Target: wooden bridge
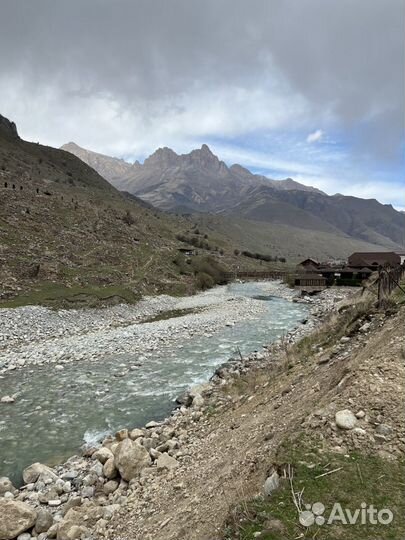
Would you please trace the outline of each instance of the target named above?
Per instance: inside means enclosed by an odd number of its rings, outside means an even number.
[[[283,279],[287,275],[287,271],[235,271],[233,272],[225,272],[224,275],[225,280],[228,281],[240,279],[243,280],[250,279],[254,280],[273,279]]]

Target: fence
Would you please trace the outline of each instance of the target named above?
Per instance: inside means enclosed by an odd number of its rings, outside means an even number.
[[[225,280],[242,279],[255,279],[259,280],[264,279],[282,279],[287,273],[283,271],[235,271],[233,272],[225,272],[224,275]]]
[[[378,301],[380,305],[384,300],[385,298],[389,297],[394,290],[399,287],[405,292],[400,283],[402,278],[405,274],[405,264],[403,264],[395,268],[389,269],[382,267],[379,268],[378,289]]]

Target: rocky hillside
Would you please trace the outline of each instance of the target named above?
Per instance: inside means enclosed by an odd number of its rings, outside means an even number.
[[[100,174],[104,178],[114,185],[124,176],[129,173],[131,166],[130,164],[121,159],[109,157],[101,154],[84,149],[77,145],[73,142],[69,142],[60,148],[77,156],[85,163],[86,163]]]
[[[24,141],[19,138],[15,124],[0,116],[0,262],[2,276],[0,294],[3,301],[29,290],[35,290],[35,295],[21,301],[41,303],[54,296],[85,302],[90,297],[133,301],[145,292],[192,290],[197,285],[195,280],[200,271],[197,264],[206,256],[216,257],[215,246],[209,251],[203,247],[191,266],[186,267],[177,250],[185,244],[175,238],[193,227],[191,221],[161,212],[139,203],[136,199],[119,192],[93,169],[69,152]],[[224,267],[232,261],[234,246],[228,246],[227,253],[220,259]],[[205,269],[205,275],[213,267],[209,264]],[[203,283],[212,283],[206,276]]]
[[[121,161],[89,152],[69,143],[65,148],[74,153],[96,168],[101,174],[105,174],[117,188],[134,194],[155,206],[169,211],[220,213],[250,220],[295,227],[306,230],[341,235],[391,249],[397,249],[404,245],[405,216],[390,205],[384,205],[375,200],[368,200],[340,195],[329,196],[315,188],[304,186],[291,179],[276,181],[254,174],[237,164],[230,167],[216,157],[206,145],[185,155],[179,155],[169,148],[160,148],[142,164],[124,165]]]

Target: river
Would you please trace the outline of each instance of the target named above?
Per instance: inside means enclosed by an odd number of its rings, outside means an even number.
[[[21,483],[21,470],[35,461],[51,464],[59,463],[77,452],[84,443],[94,443],[110,433],[124,427],[132,428],[144,425],[147,421],[163,419],[171,410],[176,397],[190,386],[208,380],[217,366],[235,355],[237,347],[243,355],[250,353],[275,340],[296,326],[307,316],[308,306],[265,294],[260,283],[234,284],[227,285],[226,292],[229,298],[250,297],[263,304],[254,317],[240,319],[228,326],[221,326],[218,330],[164,343],[146,358],[138,351],[133,353],[100,355],[97,361],[84,360],[67,364],[61,370],[49,365],[31,367],[7,373],[0,381],[0,395],[17,395],[15,403],[0,406],[0,476],[7,476],[17,483]],[[159,322],[139,323],[150,326],[150,331]],[[183,317],[178,317],[177,323],[181,324]]]

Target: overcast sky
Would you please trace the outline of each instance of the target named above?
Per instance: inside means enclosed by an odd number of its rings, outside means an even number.
[[[405,138],[404,129],[405,0],[144,0],[0,0],[0,113],[16,121],[21,137],[58,147],[71,140],[86,148],[130,160],[143,159],[161,145],[183,153],[206,142],[228,164],[236,162],[274,178],[290,177],[332,193],[338,192],[361,196],[404,207]]]

